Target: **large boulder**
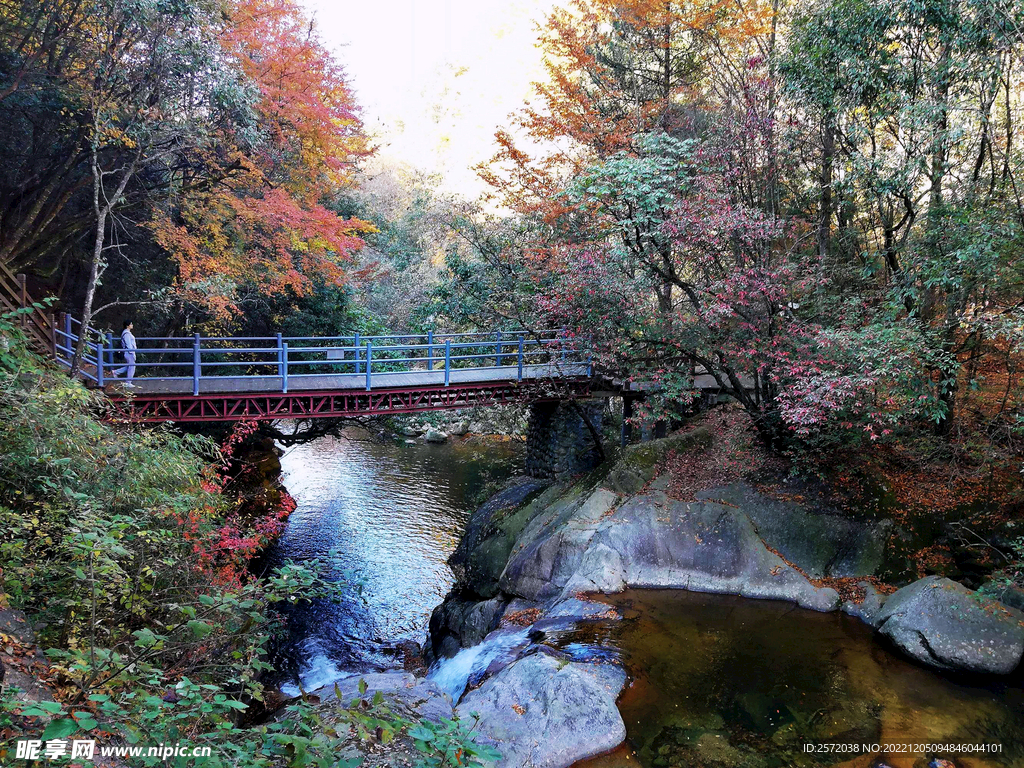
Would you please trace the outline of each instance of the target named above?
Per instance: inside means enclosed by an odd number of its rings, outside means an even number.
[[[426,656],[428,663],[440,658],[453,656],[460,648],[469,647],[479,642],[497,626],[508,600],[499,590],[499,579],[518,535],[532,518],[544,510],[557,495],[556,488],[540,493],[550,484],[545,481],[527,480],[516,482],[492,497],[474,513],[458,546],[448,562],[456,576],[457,584],[442,604],[435,608],[430,619],[430,630]],[[533,502],[527,503],[531,497],[536,497]]]
[[[857,577],[877,574],[883,565],[891,522],[875,520],[821,507],[767,497],[745,482],[737,483],[697,493],[697,499],[721,502],[737,507],[751,520],[761,538],[772,548],[813,578],[832,577]]]
[[[325,730],[335,730],[341,738],[334,751],[335,761],[343,765],[352,764],[367,768],[389,768],[412,765],[422,757],[408,735],[402,734],[386,743],[368,743],[353,725],[347,711],[354,706],[366,715],[383,715],[390,712],[412,721],[429,720],[435,722],[452,718],[454,714],[451,699],[433,682],[399,671],[358,674],[348,675],[314,692],[320,700],[319,711]],[[286,708],[276,714],[277,719],[283,720],[294,716]],[[379,711],[373,703],[378,693],[381,698]]]
[[[707,427],[699,427],[688,432],[657,440],[627,446],[622,455],[605,478],[604,483],[605,487],[622,494],[633,494],[638,492],[655,477],[660,467],[672,452],[682,452],[697,449],[706,450],[712,445],[712,435]]]
[[[631,587],[676,588],[760,598],[791,600],[814,610],[834,610],[841,600],[833,589],[815,587],[807,578],[766,547],[749,519],[739,509],[712,502],[682,502],[669,499],[662,491],[635,496],[616,507],[605,489],[598,489],[566,520],[549,520],[546,515],[538,516],[525,531],[500,580],[505,593],[540,602],[569,597],[577,592],[616,592]]]
[[[627,680],[624,671],[613,665],[598,665],[567,662],[542,653],[535,653],[511,664],[464,696],[456,711],[460,718],[470,718],[474,712],[480,715],[479,734],[503,754],[496,768],[566,768],[579,761],[613,749],[625,740],[625,727],[614,701]]]
[[[619,500],[616,494],[606,489],[597,489],[588,496],[580,499],[564,497],[532,519],[520,536],[501,578],[502,591],[530,600],[541,601],[556,597],[578,568],[582,557],[603,521],[608,520]]]
[[[525,503],[548,485],[545,481],[525,480],[507,487],[489,499],[474,513],[455,551],[448,561],[456,576],[459,590],[470,590],[485,600],[497,595],[499,578],[517,537],[531,517],[541,511],[556,494],[543,494],[532,503]]]
[[[424,437],[425,441],[429,443],[440,444],[446,442],[449,436],[444,432],[431,427],[427,429]]]
[[[936,576],[929,576],[900,589],[888,598],[875,618],[878,630],[907,654],[924,663],[938,668],[973,672],[1007,674],[1017,667],[1024,652],[1024,614],[969,590],[957,582]]]

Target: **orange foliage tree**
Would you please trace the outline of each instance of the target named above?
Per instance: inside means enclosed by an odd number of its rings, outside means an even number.
[[[502,203],[518,213],[540,216],[549,225],[572,211],[558,197],[567,179],[615,153],[635,149],[636,137],[659,129],[672,130],[688,119],[688,110],[697,104],[707,108],[709,99],[732,88],[716,88],[710,75],[712,62],[726,60],[739,48],[757,44],[772,32],[773,10],[762,2],[740,3],[730,0],[574,0],[570,6],[550,13],[539,42],[544,54],[545,81],[535,83],[536,100],[516,115],[513,130],[501,130],[495,135],[500,149],[490,162],[478,169]],[[534,152],[525,151],[523,144],[533,144]]]
[[[201,158],[209,175],[219,180],[217,184],[194,185],[158,207],[150,224],[156,240],[174,259],[179,269],[175,289],[179,295],[223,320],[237,312],[248,297],[291,291],[299,296],[317,280],[340,286],[347,278],[346,267],[363,244],[361,235],[373,229],[367,222],[339,216],[324,205],[335,192],[351,183],[353,166],[370,151],[354,99],[342,69],[324,46],[298,4],[289,0],[236,0],[219,39],[225,54],[235,62],[241,76],[255,89],[253,131],[245,136],[234,125],[222,133],[219,144]]]

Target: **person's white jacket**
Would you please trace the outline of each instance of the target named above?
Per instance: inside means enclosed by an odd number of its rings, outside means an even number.
[[[121,332],[121,339],[122,351],[126,364],[125,366],[112,372],[115,378],[125,374],[126,382],[125,386],[134,387],[132,380],[134,377],[136,366],[136,353],[137,345],[135,337],[127,327]]]
[[[121,342],[123,350],[131,350],[133,351],[137,349],[137,345],[136,340],[130,329],[126,328],[121,332]]]

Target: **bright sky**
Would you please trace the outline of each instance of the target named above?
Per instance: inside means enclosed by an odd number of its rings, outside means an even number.
[[[521,106],[530,92],[530,82],[539,79],[541,54],[536,47],[536,27],[555,0],[317,0],[302,0],[317,21],[324,42],[334,50],[346,70],[364,109],[365,124],[380,144],[382,160],[393,159],[442,176],[442,187],[474,198],[484,187],[470,167],[493,156],[495,128],[508,124],[508,115]]]

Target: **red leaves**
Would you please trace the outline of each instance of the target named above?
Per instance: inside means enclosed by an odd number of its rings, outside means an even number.
[[[197,571],[221,586],[239,586],[243,581],[248,562],[281,534],[289,516],[296,507],[294,499],[282,490],[278,502],[262,513],[250,518],[243,517],[241,508],[233,510],[224,521],[222,509],[212,506],[191,510],[187,515],[173,514],[184,540],[191,543]],[[228,482],[232,480],[231,463],[237,449],[257,431],[259,425],[254,421],[239,421],[234,424],[232,431],[222,444],[220,451],[223,462],[219,471],[203,479],[202,488],[211,493],[222,494]]]
[[[348,182],[356,161],[370,153],[354,99],[340,67],[322,44],[298,4],[290,0],[235,0],[220,39],[226,55],[257,88],[258,137],[221,136],[221,145],[204,158],[207,172],[222,179],[215,185],[197,185],[170,209],[156,212],[151,225],[156,240],[177,262],[179,271],[176,287],[182,297],[205,308],[215,317],[223,320],[240,311],[239,301],[244,294],[304,293],[315,279],[341,285],[353,256],[364,244],[361,235],[373,229],[366,222],[341,218],[321,203]]]
[[[347,266],[364,243],[360,235],[371,230],[371,225],[359,220],[342,218],[318,204],[307,205],[282,188],[267,188],[250,177],[208,195],[192,199],[183,205],[180,214],[186,223],[175,227],[166,216],[158,217],[151,226],[156,240],[177,260],[179,272],[176,286],[180,294],[222,319],[238,312],[243,287],[265,294],[279,294],[288,290],[300,295],[317,279],[339,285],[345,282]]]

